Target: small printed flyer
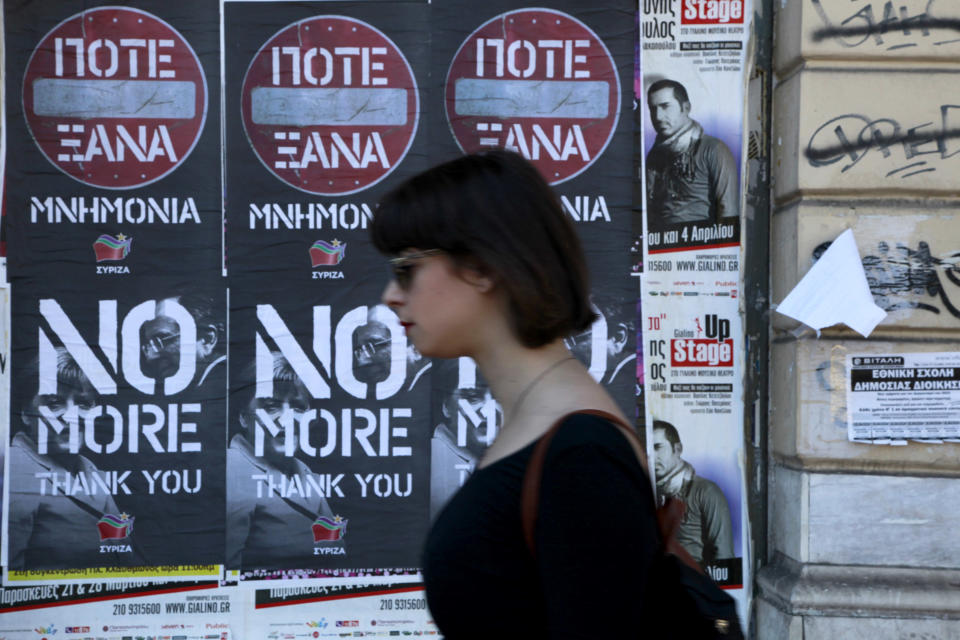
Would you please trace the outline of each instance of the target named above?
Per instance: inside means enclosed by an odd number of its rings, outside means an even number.
[[[880,444],[903,443],[907,440],[921,440],[927,442],[960,441],[960,352],[934,352],[881,355],[847,355],[847,369],[849,376],[847,391],[848,421],[848,438],[852,441],[867,441]]]

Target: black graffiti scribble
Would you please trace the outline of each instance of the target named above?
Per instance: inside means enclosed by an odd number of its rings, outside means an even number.
[[[941,311],[937,306],[916,300],[902,298],[926,294],[939,299],[952,316],[960,318],[960,310],[951,301],[940,280],[941,271],[950,283],[960,288],[960,250],[942,258],[932,256],[927,242],[920,241],[916,250],[899,243],[893,248],[886,242],[878,242],[877,255],[863,256],[862,261],[868,284],[877,304],[886,311],[902,309],[920,309],[937,314]],[[818,260],[832,243],[826,242],[817,246],[812,253],[814,260]]]
[[[940,130],[932,130],[933,121],[904,129],[897,120],[890,118],[873,118],[860,114],[844,114],[830,119],[817,128],[809,139],[804,155],[812,166],[818,167],[832,164],[846,158],[850,162],[841,169],[846,171],[860,161],[872,149],[878,149],[885,159],[893,154],[892,149],[901,148],[904,160],[908,161],[919,156],[932,154],[940,159],[946,159],[960,153],[960,149],[950,149],[947,144],[948,140],[960,138],[960,128],[953,126],[951,121],[960,109],[960,105],[944,104],[940,106]]]
[[[911,29],[922,31],[925,35],[929,35],[929,31],[934,29],[960,31],[960,19],[953,18],[949,19],[925,18],[916,17],[902,22],[898,25],[883,22],[879,24],[868,23],[863,26],[830,26],[821,28],[814,32],[811,38],[815,41],[820,41],[829,38],[852,36],[873,36],[886,34],[896,29],[909,34]]]
[[[929,36],[931,31],[960,31],[960,18],[932,18],[930,15],[934,0],[928,0],[925,10],[912,16],[908,15],[906,6],[899,6],[899,12],[895,11],[893,2],[888,0],[884,5],[882,17],[876,16],[872,5],[865,5],[835,25],[828,15],[820,0],[810,0],[825,26],[813,32],[812,39],[816,42],[830,38],[840,38],[862,36],[862,39],[854,43],[842,42],[845,46],[852,47],[858,46],[867,40],[872,36],[877,45],[883,45],[882,36],[898,30],[905,36],[910,36],[917,30],[924,36]]]

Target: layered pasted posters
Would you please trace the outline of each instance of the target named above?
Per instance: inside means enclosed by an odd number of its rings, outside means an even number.
[[[267,3],[226,3],[227,264],[231,286],[231,396],[228,457],[227,565],[245,579],[283,577],[393,580],[416,571],[422,541],[432,516],[467,477],[499,426],[500,412],[471,361],[429,361],[416,352],[379,296],[387,281],[385,262],[368,243],[368,229],[377,199],[404,178],[435,163],[488,147],[507,147],[530,158],[556,188],[566,210],[580,230],[595,274],[594,303],[602,316],[590,330],[569,339],[569,346],[630,410],[635,388],[635,291],[625,250],[630,236],[631,123],[621,88],[629,85],[634,40],[621,27],[634,17],[629,2],[580,15],[572,2],[521,10],[513,3],[487,4],[482,15],[464,2]]]
[[[22,278],[14,283],[10,444],[8,452],[7,569],[25,572],[15,578],[46,577],[45,570],[96,569],[89,577],[125,577],[211,574],[208,565],[221,564],[224,524],[220,513],[224,506],[225,299],[224,290],[188,281],[140,278],[133,290],[124,282],[74,283],[70,289],[58,288],[55,282]],[[164,567],[125,573],[117,567]],[[174,565],[205,565],[196,571]]]
[[[5,3],[6,149],[17,162],[8,162],[5,197],[12,307],[11,382],[4,549],[6,583],[91,579],[219,577],[223,541],[226,375],[226,294],[221,278],[221,235],[219,14],[215,4],[188,8],[147,1],[133,6],[92,6],[82,2]]]
[[[189,6],[146,0],[131,6],[92,6],[100,3],[61,0],[56,2],[13,2],[4,4],[6,146],[8,155],[5,203],[10,278],[40,273],[63,284],[78,279],[100,282],[145,275],[217,273],[221,262],[221,238],[219,14],[216,2]]]
[[[577,2],[551,2],[524,9],[511,2],[485,3],[482,10],[457,1],[433,4],[434,53],[431,67],[436,91],[442,95],[446,129],[435,128],[436,151],[446,158],[465,151],[501,146],[530,157],[554,188],[582,237],[592,277],[593,303],[600,317],[590,330],[568,339],[568,347],[617,398],[627,415],[635,414],[635,317],[636,285],[629,275],[632,132],[630,86],[633,57],[632,25],[636,7],[632,2],[608,2],[588,8]],[[471,361],[438,363],[433,391],[431,512],[435,513],[462,483],[496,433],[501,415]]]
[[[204,2],[185,7],[143,1],[122,7],[69,3],[5,3],[7,122],[10,150],[18,159],[7,180],[13,302],[11,449],[17,448],[16,490],[8,501],[8,580],[2,602],[47,610],[78,595],[105,599],[112,621],[138,615],[227,614],[218,595],[172,596],[115,609],[112,601],[134,596],[131,578],[220,576],[219,564],[245,578],[316,577],[331,585],[356,585],[358,610],[417,611],[417,616],[370,618],[378,623],[421,619],[415,580],[421,541],[434,511],[461,484],[499,427],[500,413],[471,361],[433,362],[417,354],[379,300],[388,275],[366,238],[375,203],[388,188],[429,165],[486,147],[504,146],[530,158],[546,176],[582,236],[593,278],[598,322],[567,344],[629,412],[635,396],[636,283],[629,276],[633,166],[631,103],[625,96],[633,68],[635,3],[608,2],[588,8],[570,0],[520,8],[514,3],[441,2]],[[242,597],[266,625],[310,607],[309,598],[274,602],[266,580]],[[310,634],[344,633],[357,618],[311,620]],[[51,630],[67,625],[82,605],[71,604],[50,618]]]
[[[641,142],[638,182],[643,185],[642,216],[636,217],[636,232],[644,238],[641,325],[648,441],[659,500],[679,496],[688,506],[678,539],[716,581],[744,602],[742,586],[749,583],[742,438],[742,328],[740,311],[740,238],[745,58],[752,7],[745,0],[704,0],[693,2],[643,0],[640,4],[639,25],[640,74],[635,86]]]
[[[428,166],[430,129],[422,127],[429,51],[429,5],[423,2],[349,3],[236,2],[224,6],[227,181],[227,264],[231,289],[231,391],[227,454],[228,483],[225,563],[244,579],[415,575],[421,541],[428,527],[430,362],[414,351],[393,313],[379,302],[387,277],[386,263],[367,240],[375,202],[393,184]]]

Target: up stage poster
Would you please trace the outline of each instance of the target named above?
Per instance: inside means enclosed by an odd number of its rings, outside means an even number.
[[[175,279],[138,280],[138,287],[96,285],[57,286],[57,282],[22,280],[13,288],[13,336],[8,484],[7,543],[8,570],[166,566],[174,573],[183,573],[176,565],[206,565],[222,563],[224,490],[224,436],[226,388],[226,303],[223,289]]]
[[[75,266],[69,278],[107,279],[134,275],[217,273],[221,265],[221,226],[219,9],[216,2],[174,3],[144,0],[133,6],[72,0],[4,2],[6,121],[4,126],[8,156],[17,160],[6,164],[6,218],[10,276],[49,274],[51,260]]]
[[[752,9],[749,0],[707,0],[692,2],[643,0],[639,17],[640,78],[635,88],[641,138],[639,182],[644,186],[643,215],[636,218],[636,231],[644,234],[641,323],[648,444],[658,498],[678,497],[688,504],[677,538],[713,579],[741,603],[741,616],[746,615],[744,585],[749,584],[749,538],[745,507],[745,472],[743,458],[743,347],[740,225],[743,199],[741,184],[746,51]]]

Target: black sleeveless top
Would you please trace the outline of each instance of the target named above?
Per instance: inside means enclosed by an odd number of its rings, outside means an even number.
[[[576,413],[566,419],[549,446],[543,468],[536,533],[536,560],[530,554],[523,539],[520,502],[523,474],[536,443],[475,472],[441,512],[428,535],[423,562],[423,572],[429,608],[438,627],[448,640],[507,638],[609,638],[640,637],[651,612],[646,611],[647,588],[656,588],[649,579],[659,544],[651,484],[628,442],[615,426],[597,416]]]

